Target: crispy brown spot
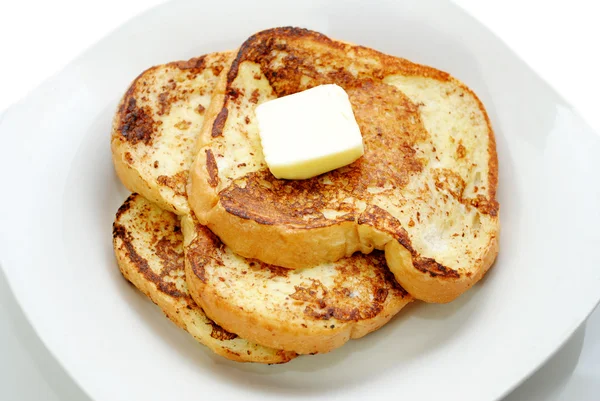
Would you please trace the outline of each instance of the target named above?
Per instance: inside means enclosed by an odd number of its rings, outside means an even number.
[[[197,233],[196,239],[190,243],[186,250],[186,254],[185,256],[194,274],[205,284],[207,279],[205,268],[209,263],[223,264],[216,251],[216,250],[223,246],[222,244],[216,235],[215,235],[207,228],[199,224],[195,224],[195,229]]]
[[[465,157],[466,155],[466,150],[461,141],[457,147],[456,152],[456,157],[457,159],[461,159]]]
[[[270,273],[270,277],[271,279],[275,277],[287,277],[290,271],[290,270],[285,268],[273,265],[269,265],[265,267],[267,268]]]
[[[228,115],[228,109],[225,107],[223,107],[217,116],[213,124],[211,136],[214,137],[222,136],[222,133],[224,126],[226,120]]]
[[[465,199],[465,202],[467,202],[478,209],[482,214],[487,214],[493,217],[497,216],[499,208],[499,203],[495,199],[491,201],[482,195],[477,195],[476,199]]]
[[[196,112],[200,114],[204,113],[205,109],[205,107],[201,104],[200,103],[196,109]]]
[[[447,192],[461,203],[468,206],[472,206],[478,209],[480,213],[489,215],[493,217],[497,216],[499,205],[495,199],[491,200],[481,194],[477,195],[476,198],[464,198],[464,191],[466,184],[460,175],[453,171],[448,169],[439,169],[434,171],[435,186],[438,190]],[[475,192],[477,192],[479,188],[475,187]]]
[[[180,69],[185,70],[196,70],[193,72],[199,73],[206,68],[206,56],[202,56],[200,57],[194,58],[184,61],[179,61],[170,63]]]
[[[319,320],[325,320],[336,319],[343,322],[370,319],[378,315],[384,308],[389,296],[402,297],[408,296],[405,290],[400,287],[387,267],[383,253],[377,251],[368,256],[360,254],[337,262],[336,267],[339,273],[332,288],[328,288],[319,280],[312,279],[304,285],[296,286],[295,291],[290,298],[307,303],[304,310],[305,316]],[[374,267],[366,273],[357,268],[356,264],[368,264]]]
[[[212,338],[222,341],[232,340],[238,337],[237,336],[237,335],[229,332],[222,328],[222,327],[211,321],[210,321],[209,325],[210,324],[212,328],[211,334],[210,334]]]
[[[239,96],[243,96],[244,92],[244,91],[237,88],[230,88],[227,93],[228,100],[229,99],[234,101],[237,100]]]
[[[171,272],[177,270],[183,270],[184,264],[183,251],[177,249],[177,243],[170,240],[169,238],[163,237],[155,244],[155,253],[161,260],[162,267],[161,276],[166,276]],[[173,232],[178,232],[180,227],[176,226],[176,231],[174,228]]]
[[[217,186],[219,182],[218,173],[218,167],[212,150],[208,149],[205,151],[206,155],[206,163],[207,171],[209,175],[209,185],[213,188]]]
[[[211,70],[212,68],[213,75],[218,76],[220,75],[224,67],[223,65],[219,63],[215,63],[214,65],[213,63]]]
[[[182,120],[180,121],[174,125],[174,127],[180,130],[184,130],[188,129],[191,125],[191,122],[186,120]]]
[[[254,89],[249,100],[251,103],[256,104],[258,103],[259,93],[258,89]]]
[[[168,92],[163,92],[158,95],[158,101],[159,109],[157,113],[160,115],[162,115],[170,110],[170,104],[168,104]],[[169,110],[166,109],[169,108]]]
[[[250,270],[261,273],[265,272],[269,272],[269,279],[277,277],[287,277],[290,271],[288,269],[281,267],[264,263],[258,260],[252,259],[246,259]],[[247,271],[242,271],[242,274],[247,274]]]
[[[126,152],[125,155],[125,159],[128,164],[132,164],[133,162],[133,158],[130,152]]]
[[[159,163],[158,161],[154,161],[153,166],[154,168],[158,168],[159,167]]]
[[[118,130],[127,140],[133,144],[137,144],[138,142],[142,142],[147,145],[151,145],[155,130],[156,123],[151,116],[152,113],[145,109],[137,107],[137,103],[135,98],[131,97],[128,100],[121,114],[120,123]]]
[[[170,187],[177,195],[187,197],[186,187],[188,176],[188,170],[183,170],[172,176],[160,175],[162,176],[157,177],[157,181],[160,185]]]
[[[435,183],[436,188],[440,191],[444,191],[450,194],[459,201],[462,201],[463,193],[466,186],[465,182],[460,175],[452,170],[448,169],[437,169],[433,171]]]
[[[157,115],[161,116],[170,112],[172,104],[179,99],[183,99],[187,98],[184,93],[177,93],[177,83],[171,80],[168,84],[163,86],[163,90],[158,96],[158,102],[157,106],[158,108]]]
[[[416,269],[424,273],[428,273],[432,277],[436,277],[440,276],[444,278],[453,279],[459,279],[460,275],[457,271],[450,268],[444,266],[437,262],[433,259],[429,258],[418,257],[413,259],[413,264]]]

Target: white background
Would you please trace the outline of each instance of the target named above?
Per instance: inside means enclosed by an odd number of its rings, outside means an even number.
[[[455,0],[464,8],[487,25],[572,104],[596,131],[600,133],[600,38],[599,7],[594,0],[547,1],[529,0]],[[26,95],[45,79],[59,71],[71,60],[106,34],[138,13],[162,1],[156,0],[107,0],[95,2],[68,0],[38,1],[15,1],[0,0],[0,112]],[[79,400],[86,399],[57,364],[32,331],[7,287],[4,277],[0,273],[0,400]],[[600,399],[600,311],[599,309],[559,352],[535,375],[508,397],[506,401],[536,400],[593,401]]]

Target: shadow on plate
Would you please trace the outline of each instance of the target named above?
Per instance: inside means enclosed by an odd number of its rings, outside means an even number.
[[[381,329],[361,339],[348,342],[345,346],[324,355],[302,356],[284,365],[271,365],[247,364],[232,362],[214,354],[200,345],[189,335],[162,316],[160,310],[131,285],[124,283],[123,290],[124,307],[133,308],[148,326],[168,347],[188,364],[199,366],[198,374],[204,374],[208,370],[212,374],[219,375],[220,379],[258,391],[266,391],[280,395],[306,395],[310,393],[324,394],[342,388],[349,389],[365,381],[378,378],[399,364],[407,365],[416,358],[421,358],[443,346],[444,342],[456,335],[475,311],[475,302],[470,302],[476,291],[469,292],[455,302],[445,305],[430,305],[418,302],[409,305],[387,325]],[[426,330],[427,335],[423,335],[423,328],[431,324],[443,324],[444,330]],[[311,387],[306,386],[307,381],[311,381]],[[419,324],[407,324],[410,320]]]
[[[442,306],[417,303],[407,306],[390,324],[360,340],[350,342],[344,347],[328,354],[302,357],[285,365],[266,366],[234,363],[223,359],[201,346],[189,335],[176,327],[161,315],[155,306],[132,286],[124,282],[125,297],[131,301],[130,305],[136,309],[155,308],[156,319],[146,319],[151,329],[168,342],[170,347],[182,357],[195,364],[211,364],[211,370],[230,380],[241,380],[247,386],[253,388],[269,389],[273,392],[293,394],[306,394],[307,387],[292,386],[286,380],[280,381],[275,377],[282,374],[281,370],[288,372],[318,372],[335,368],[352,356],[353,352],[367,352],[375,359],[379,359],[379,354],[390,355],[385,359],[397,363],[409,354],[413,357],[421,353],[422,349],[407,350],[402,348],[391,350],[385,345],[386,339],[390,337],[398,326],[401,333],[403,321],[415,318],[432,319],[443,319],[455,313],[448,308],[439,308]],[[32,358],[54,391],[65,401],[86,401],[90,399],[76,384],[58,363],[40,340],[23,313],[7,283],[4,273],[0,269],[0,301],[9,312],[12,326],[19,339],[30,352]],[[565,385],[577,365],[585,337],[585,325],[580,327],[565,345],[543,366],[533,375],[502,401],[528,400],[537,401],[545,400]],[[332,383],[328,378],[329,388],[341,385],[351,385],[354,378],[342,375],[335,377]],[[320,386],[314,389],[321,392],[326,389]],[[457,305],[453,310],[464,308]],[[366,373],[359,367],[360,374]],[[379,370],[370,374],[380,374]],[[469,304],[466,298],[463,304]]]
[[[552,396],[557,394],[561,388],[565,386],[572,374],[579,360],[584,342],[586,330],[586,325],[584,324],[576,331],[563,347],[558,350],[555,355],[551,358],[535,373],[510,394],[502,401],[519,401],[523,400],[536,401],[545,401],[551,399]]]
[[[66,401],[91,401],[91,399],[81,390],[64,369],[56,360],[38,337],[33,328],[26,318],[12,291],[9,286],[3,271],[0,268],[0,303],[5,305],[10,317],[10,322],[18,339],[27,350],[48,384],[61,400]]]

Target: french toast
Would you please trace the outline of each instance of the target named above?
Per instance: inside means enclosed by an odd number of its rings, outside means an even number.
[[[217,354],[234,361],[266,363],[270,364],[287,362],[296,357],[296,353],[269,348],[253,343],[225,330],[208,318],[190,297],[185,279],[183,245],[183,239],[178,217],[172,213],[164,210],[137,194],[132,194],[118,210],[113,227],[113,241],[115,253],[119,267],[124,277],[154,302],[176,325],[190,333],[196,340]]]
[[[179,61],[152,67],[142,73],[133,81],[121,100],[113,121],[111,144],[114,167],[123,184],[132,192],[138,193],[168,210],[180,215],[189,213],[189,209],[186,194],[189,167],[194,155],[194,146],[204,120],[206,109],[209,105],[213,89],[222,70],[229,64],[232,53],[223,52],[210,54],[185,61]]]
[[[349,340],[362,337],[384,325],[413,299],[395,280],[387,267],[383,253],[378,251],[370,255],[357,254],[351,257],[309,268],[292,270],[265,264],[256,260],[249,260],[235,254],[228,248],[207,228],[201,225],[191,215],[182,217],[187,283],[191,296],[203,309],[205,313],[224,328],[245,338],[270,347],[289,350],[302,354],[326,353],[341,346]]]
[[[317,32],[288,27],[266,30],[253,35],[240,47],[229,69],[221,74],[204,123],[190,175],[188,194],[190,205],[200,223],[206,226],[238,255],[294,270],[339,260],[356,252],[370,253],[375,249],[384,250],[387,264],[398,282],[415,298],[428,302],[444,303],[453,300],[477,282],[493,264],[498,251],[499,229],[499,205],[496,199],[498,168],[494,134],[484,106],[472,90],[447,73],[367,48],[333,40]],[[355,163],[307,180],[278,180],[269,172],[263,157],[254,110],[259,103],[321,85],[334,83],[346,89],[363,136],[365,152]]]
[[[170,173],[186,176],[193,159],[189,156],[195,139],[190,131],[184,136],[173,123],[172,115],[181,115],[177,108],[186,109],[185,100],[174,101],[170,110],[162,114],[154,102],[172,77],[176,77],[177,85],[170,88],[170,98],[181,100],[192,85],[210,90],[210,84],[180,68],[181,62],[156,67],[143,73],[128,91],[124,98],[140,99],[145,120],[162,122],[160,133],[150,124],[113,130],[112,139],[117,168],[126,168],[127,174],[118,174],[129,188],[143,187],[148,198],[159,201],[154,203],[137,194],[130,196],[119,212],[115,225],[115,251],[123,274],[156,303],[181,327],[194,334],[199,341],[218,353],[232,359],[272,363],[283,362],[295,356],[295,348],[304,353],[327,352],[342,345],[351,338],[358,338],[382,326],[412,299],[393,279],[383,265],[382,255],[350,257],[339,263],[315,268],[309,273],[300,271],[271,280],[273,272],[285,269],[268,266],[236,256],[224,247],[206,247],[207,243],[218,244],[218,239],[207,229],[194,222],[192,214],[186,214],[185,188],[160,187],[158,176],[150,161],[154,159],[167,167],[172,157],[179,162]],[[199,271],[202,260],[212,260],[231,284],[245,294],[244,298],[232,296],[227,302],[217,303],[223,288],[211,273],[210,265],[205,267],[209,280],[198,282],[197,275],[190,275],[191,287],[182,281],[181,251],[185,253],[193,272]],[[260,288],[269,288],[281,286],[294,300],[292,306],[278,297],[265,304],[262,315],[247,307],[262,304],[265,293]],[[320,285],[321,298],[307,299],[314,292],[309,285],[302,298],[292,285],[306,285],[307,278]],[[202,307],[219,319],[227,318],[226,323],[232,330],[227,331],[206,316]],[[133,144],[127,134],[132,132],[139,138],[153,138],[150,146],[139,141]],[[223,344],[206,336],[212,333],[223,333],[223,338],[236,337]],[[128,164],[119,155],[125,152],[137,152],[133,163]],[[289,352],[278,353],[267,347],[260,348],[255,344],[275,344]],[[178,218],[188,227],[183,245]],[[256,343],[243,335],[254,324],[252,319],[258,319],[249,334],[261,342]],[[226,314],[227,308],[248,311],[238,316]],[[120,127],[125,119],[119,110],[114,127]],[[194,298],[203,301],[196,306],[187,289],[194,289]],[[146,265],[155,267],[156,274],[149,274]],[[200,123],[202,115],[194,115],[196,125]],[[206,59],[202,62],[208,67],[214,63]],[[215,73],[209,74],[207,79],[214,81]],[[223,60],[216,55],[208,55],[212,59]],[[198,61],[191,61],[186,64],[198,65]],[[282,295],[281,290],[273,295]],[[183,215],[178,217],[172,211]],[[157,272],[164,271],[168,276]]]

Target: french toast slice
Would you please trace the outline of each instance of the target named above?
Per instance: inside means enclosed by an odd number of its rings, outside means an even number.
[[[137,194],[132,194],[118,210],[113,227],[113,239],[114,249],[118,264],[123,276],[148,297],[178,326],[188,332],[199,342],[217,354],[234,361],[266,363],[270,364],[287,362],[296,357],[295,353],[265,347],[244,339],[225,330],[208,318],[190,297],[185,279],[183,245],[183,239],[178,217],[172,213],[164,210]]]
[[[338,260],[357,251],[368,253],[375,249],[384,250],[388,265],[399,283],[414,297],[425,301],[443,303],[453,300],[477,282],[491,266],[498,252],[499,226],[499,206],[496,197],[498,167],[494,135],[484,106],[470,89],[447,73],[367,48],[333,40],[316,32],[290,27],[266,30],[253,35],[239,49],[229,69],[221,75],[209,108],[190,175],[188,194],[190,204],[200,223],[207,226],[238,255],[289,268],[303,268]],[[269,172],[263,157],[254,110],[260,103],[319,85],[335,83],[346,90],[363,136],[365,154],[352,164],[307,180],[278,180]]]
[[[198,223],[191,214],[182,218],[187,283],[191,296],[203,309],[208,316],[227,330],[260,344],[278,349],[284,349],[303,354],[326,353],[341,346],[351,339],[357,339],[380,328],[413,299],[396,281],[387,267],[383,253],[378,251],[368,256],[360,253],[333,263],[327,263],[309,268],[292,270],[265,264],[259,261],[246,259],[233,253],[207,228]]]
[[[189,166],[194,156],[194,146],[204,120],[206,109],[209,105],[213,90],[221,71],[229,64],[232,53],[223,52],[210,54],[185,61],[179,61],[152,67],[142,73],[133,81],[121,100],[113,121],[111,144],[114,167],[123,184],[132,192],[138,193],[168,210],[180,215],[189,212],[185,187],[187,183]]]

